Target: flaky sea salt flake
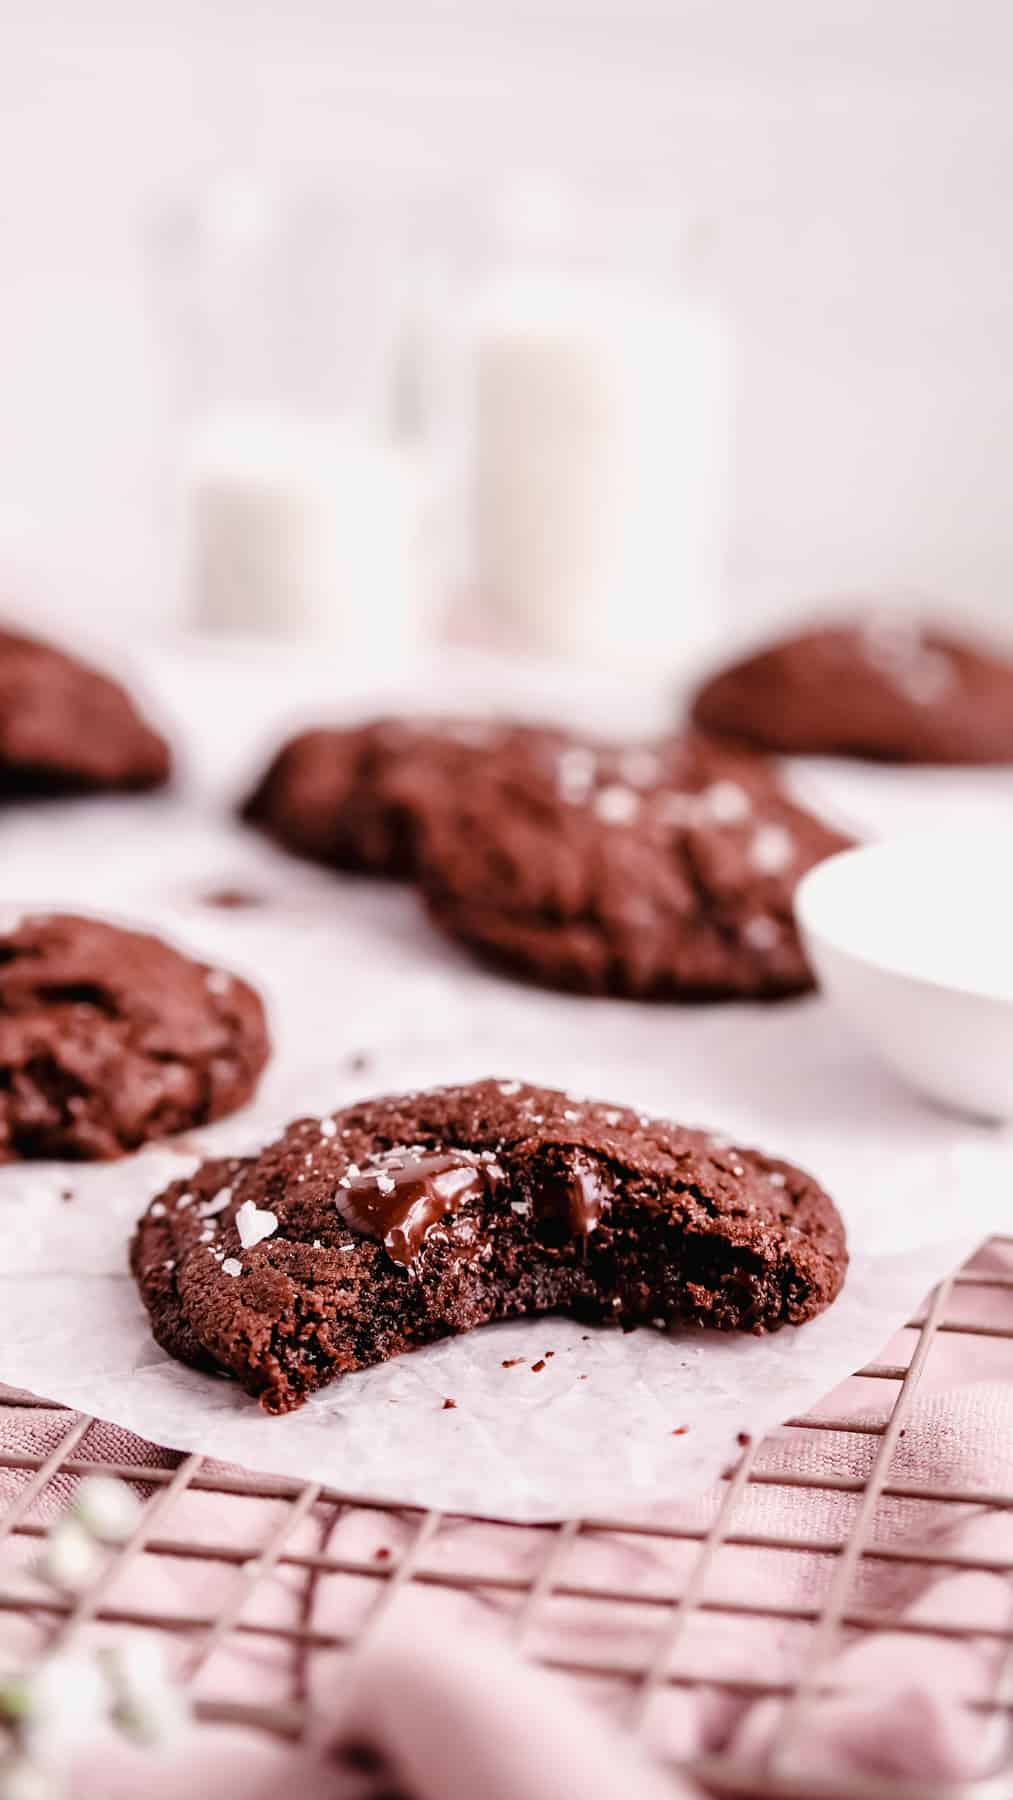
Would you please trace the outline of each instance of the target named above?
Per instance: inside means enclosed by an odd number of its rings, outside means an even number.
[[[216,1216],[223,1212],[231,1202],[233,1190],[230,1186],[224,1186],[210,1199],[203,1204],[199,1209],[200,1216],[205,1219]]]
[[[237,1211],[235,1221],[241,1245],[245,1249],[251,1248],[273,1234],[278,1229],[278,1219],[276,1214],[268,1209],[259,1209],[252,1200],[246,1200]]]

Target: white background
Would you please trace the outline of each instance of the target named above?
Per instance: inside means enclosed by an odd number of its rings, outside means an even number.
[[[359,167],[366,205],[375,160],[448,171],[478,192],[508,168],[555,167],[593,184],[610,174],[657,198],[672,193],[717,224],[713,275],[737,328],[743,367],[730,579],[743,614],[834,587],[898,584],[927,588],[1013,629],[1012,405],[1013,112],[1008,99],[1013,13],[1003,0],[461,0],[437,5],[421,0],[181,0],[154,6],[142,0],[8,0],[0,8],[0,566],[22,564],[46,607],[83,620],[170,621],[180,606],[179,549],[164,476],[177,455],[175,373],[152,309],[148,238],[157,208],[225,169]]]

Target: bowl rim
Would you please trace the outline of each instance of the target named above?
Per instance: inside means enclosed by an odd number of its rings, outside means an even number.
[[[844,864],[852,865],[857,861],[888,861],[906,849],[937,854],[948,845],[973,844],[989,845],[993,859],[996,853],[995,833],[977,825],[950,828],[943,833],[922,831],[851,845],[808,870],[795,887],[794,906],[798,927],[805,938],[818,942],[879,973],[942,993],[986,1002],[1008,1010],[1013,1008],[1013,969],[1006,989],[972,979],[949,980],[898,961],[889,955],[860,948],[840,932],[827,928],[818,914],[820,893]]]

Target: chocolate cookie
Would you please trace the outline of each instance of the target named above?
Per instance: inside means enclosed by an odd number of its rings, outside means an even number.
[[[145,1141],[213,1120],[240,1107],[254,1091],[269,1049],[262,1004],[253,989],[236,977],[194,961],[154,937],[86,918],[67,915],[30,916],[0,935],[0,1162],[22,1158],[109,1159],[135,1149]]]
[[[584,992],[656,999],[768,998],[802,991],[813,982],[793,919],[792,896],[800,875],[848,841],[786,798],[769,763],[692,735],[651,746],[618,748],[569,742],[518,769],[510,755],[486,758],[455,791],[453,803],[428,819],[421,859],[423,885],[432,916],[444,929],[497,965],[546,984]]]
[[[898,763],[991,764],[1013,762],[1013,664],[969,643],[898,617],[873,615],[863,621],[822,625],[775,643],[712,677],[697,694],[691,713],[697,726],[772,751],[858,757]]]
[[[257,1157],[210,1162],[152,1202],[132,1239],[131,1263],[158,1342],[176,1358],[206,1370],[232,1373],[269,1413],[287,1413],[335,1377],[491,1321],[551,1311],[624,1327],[689,1323],[762,1333],[812,1318],[836,1298],[847,1268],[844,1228],[831,1201],[811,1177],[784,1162],[663,1121],[513,1081],[489,1081],[361,1103],[322,1120],[302,1119]]]
[[[0,628],[0,797],[106,789],[148,789],[166,782],[170,772],[170,755],[165,741],[147,725],[124,690],[118,684],[81,661],[45,643]]]
[[[342,870],[404,880],[416,874],[418,839],[425,821],[459,780],[465,779],[476,758],[496,748],[523,755],[528,745],[556,739],[561,735],[535,727],[506,725],[489,721],[388,718],[342,729],[314,729],[298,735],[282,746],[242,809],[242,816],[290,851]]]

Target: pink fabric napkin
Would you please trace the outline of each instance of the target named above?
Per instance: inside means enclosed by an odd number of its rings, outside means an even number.
[[[406,1585],[374,1634],[368,1628],[384,1585],[369,1577],[323,1575],[287,1562],[256,1583],[241,1613],[246,1626],[294,1625],[341,1638],[367,1636],[353,1663],[340,1645],[307,1649],[256,1630],[230,1634],[196,1675],[197,1696],[281,1707],[309,1703],[316,1735],[300,1749],[233,1725],[204,1724],[191,1742],[159,1759],[104,1742],[79,1761],[73,1791],[88,1800],[131,1795],[218,1795],[224,1786],[256,1795],[362,1796],[365,1779],[336,1760],[334,1745],[348,1735],[371,1740],[402,1792],[430,1800],[472,1800],[480,1766],[484,1792],[501,1800],[545,1800],[577,1789],[562,1772],[577,1767],[585,1796],[654,1795],[658,1784],[625,1726],[639,1724],[638,1740],[671,1760],[730,1754],[752,1766],[778,1745],[783,1703],[721,1688],[658,1684],[643,1719],[634,1719],[638,1688],[620,1676],[582,1678],[574,1688],[503,1645],[510,1633],[528,1655],[639,1670],[653,1660],[686,1676],[792,1683],[811,1667],[813,1623],[712,1610],[715,1602],[818,1612],[860,1503],[845,1484],[865,1480],[881,1441],[874,1432],[785,1431],[759,1449],[756,1472],[845,1482],[833,1488],[751,1483],[741,1493],[734,1534],[806,1540],[810,1553],[726,1544],[716,1556],[701,1600],[666,1642],[673,1612],[656,1605],[568,1598],[559,1585],[678,1595],[699,1559],[698,1542],[582,1531],[560,1557],[556,1532],[448,1519],[419,1552],[417,1566],[453,1579],[479,1572],[533,1579],[553,1554],[553,1586],[526,1617],[518,1591]],[[1013,1631],[1013,1513],[984,1500],[958,1503],[886,1495],[877,1510],[872,1544],[887,1555],[862,1560],[845,1611],[883,1621],[881,1630],[844,1625],[823,1674],[837,1692],[811,1701],[785,1751],[794,1774],[902,1776],[915,1783],[983,1773],[1007,1752],[1000,1719],[961,1704],[997,1692]],[[1013,1386],[1005,1378],[1010,1346],[998,1340],[949,1337],[935,1349],[892,1462],[889,1485],[935,1486],[948,1493],[1013,1495]],[[288,1511],[284,1501],[189,1490],[176,1498],[153,1525],[154,1551],[131,1562],[105,1600],[116,1609],[153,1611],[181,1624],[165,1638],[181,1667],[202,1641],[194,1621],[211,1619],[243,1589],[243,1562],[167,1555],[156,1548],[164,1540],[256,1553]],[[382,1565],[413,1542],[416,1517],[320,1505],[284,1539],[289,1555],[322,1550]],[[2,1454],[46,1454],[68,1428],[70,1416],[42,1408],[0,1412]],[[172,1469],[179,1459],[107,1425],[93,1425],[74,1454],[84,1458]],[[820,1409],[873,1427],[887,1416],[894,1384],[855,1379]],[[27,1574],[39,1540],[18,1534],[0,1546],[2,1591],[39,1592]],[[52,1622],[6,1611],[0,1628],[4,1650],[21,1655],[41,1645]],[[1009,1302],[1001,1293],[962,1288],[960,1314],[986,1324]],[[27,1518],[42,1525],[63,1510],[74,1484],[64,1475],[36,1501]],[[707,1528],[715,1514],[713,1494],[665,1511],[664,1522]],[[28,1477],[0,1469],[0,1505],[8,1506]],[[992,1246],[979,1266],[1011,1273],[1013,1250]],[[901,1559],[919,1548],[955,1559],[946,1569]],[[974,1626],[974,1638],[935,1636],[926,1625]],[[112,1624],[86,1627],[89,1638],[126,1630]]]

